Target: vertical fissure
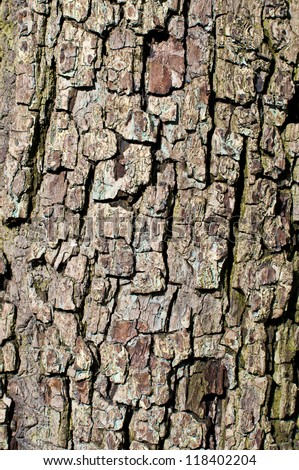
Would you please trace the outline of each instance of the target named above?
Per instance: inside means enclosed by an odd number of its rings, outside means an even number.
[[[236,248],[236,242],[238,238],[239,225],[239,221],[241,217],[243,197],[244,197],[245,181],[246,164],[247,144],[247,138],[244,138],[242,151],[240,155],[239,177],[236,185],[235,192],[235,205],[233,213],[230,221],[230,225],[228,245],[228,253],[226,265],[227,265],[227,273],[226,278],[228,299],[232,298],[231,297],[231,288],[232,276],[234,264],[234,255]]]

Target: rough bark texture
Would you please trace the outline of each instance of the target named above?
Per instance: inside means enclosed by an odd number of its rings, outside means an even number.
[[[299,8],[297,0],[113,0],[9,0],[0,2],[1,49],[0,106],[0,188],[1,192],[0,289],[0,448],[5,449],[200,449],[298,449],[299,258],[298,253],[299,205],[299,72],[296,64],[299,40]]]

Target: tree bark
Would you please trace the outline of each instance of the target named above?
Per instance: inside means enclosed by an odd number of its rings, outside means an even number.
[[[299,7],[296,0],[130,0],[12,0],[0,3],[0,136],[0,304],[0,449],[298,449],[299,315],[298,294],[299,272],[298,243],[299,203],[299,106],[298,81]]]

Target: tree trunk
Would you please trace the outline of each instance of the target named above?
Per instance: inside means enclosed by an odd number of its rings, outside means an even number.
[[[298,235],[299,212],[299,108],[297,55],[299,40],[299,7],[296,0],[130,0],[13,0],[0,2],[1,48],[0,255],[0,449],[298,449],[299,315],[298,288],[299,278]]]

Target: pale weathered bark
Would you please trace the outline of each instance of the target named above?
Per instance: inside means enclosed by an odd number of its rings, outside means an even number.
[[[298,45],[299,41],[299,8],[297,0],[12,0],[0,2],[1,49],[0,105],[1,109],[0,194],[1,217],[0,262],[0,449],[200,449],[298,449],[298,393],[299,307],[298,303],[299,145]]]

